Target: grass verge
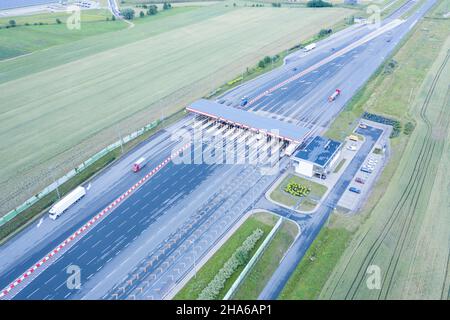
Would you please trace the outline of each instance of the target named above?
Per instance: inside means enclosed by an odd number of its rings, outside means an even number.
[[[250,256],[254,254],[274,226],[278,217],[268,213],[255,213],[245,220],[245,221],[208,261],[205,263],[197,273],[195,277],[191,278],[183,288],[178,292],[174,298],[176,300],[196,299],[202,290],[204,289],[235,251],[243,242],[255,229],[260,228],[263,230],[264,234],[257,243]],[[226,293],[245,267],[245,265],[243,265],[228,279],[224,288],[219,295],[218,299],[221,299]]]
[[[300,184],[310,188],[310,192],[305,198],[302,202],[309,200],[312,200],[309,202],[316,202],[312,199],[320,199],[327,192],[327,187],[323,185],[313,182],[292,174],[289,174],[277,185],[270,195],[270,199],[274,201],[285,205],[290,207],[294,207],[301,199],[301,198],[288,193],[284,191],[287,184],[291,182]]]
[[[342,251],[346,248],[351,238],[352,232],[342,227],[338,228],[324,227],[306,253],[304,257],[290,278],[280,295],[279,299],[288,300],[293,300],[316,299],[319,295],[323,286],[339,259]]]
[[[256,300],[270,278],[277,268],[280,262],[287,250],[294,240],[298,233],[298,229],[294,222],[285,219],[264,252],[240,285],[237,290],[232,299],[235,300]]]

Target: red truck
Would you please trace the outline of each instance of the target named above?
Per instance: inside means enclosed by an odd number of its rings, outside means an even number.
[[[328,98],[328,101],[331,102],[333,101],[340,95],[341,91],[340,89],[336,89],[334,93]]]
[[[146,163],[146,159],[143,157],[142,157],[137,160],[137,161],[133,163],[132,170],[133,172],[137,172],[141,170],[145,165]]]

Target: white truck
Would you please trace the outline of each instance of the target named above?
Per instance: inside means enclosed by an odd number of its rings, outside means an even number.
[[[316,48],[317,44],[316,46],[316,43],[312,43],[310,44],[305,46],[303,49],[304,52],[308,52]]]
[[[49,217],[53,220],[55,220],[61,215],[71,206],[81,199],[86,193],[85,187],[79,186],[64,197],[54,205],[53,205],[49,211]]]

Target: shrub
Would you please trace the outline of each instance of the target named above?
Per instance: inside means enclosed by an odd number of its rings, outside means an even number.
[[[391,74],[398,65],[398,62],[396,60],[392,59],[386,63],[386,64],[383,71],[384,74]]]
[[[9,26],[11,27],[15,27],[16,25],[16,21],[14,20],[9,20]]]
[[[145,15],[143,11],[140,11],[139,15],[141,19],[142,18],[146,16]]]
[[[272,3],[272,7],[281,7],[281,3]]]
[[[172,8],[171,4],[168,2],[164,2],[163,6],[163,10],[168,10]]]
[[[57,24],[61,24],[62,23],[60,19],[58,18],[57,17],[56,22]]]
[[[415,125],[411,122],[407,122],[405,125],[403,132],[406,135],[410,135],[414,129],[415,127]]]
[[[392,119],[378,115],[365,112],[362,117],[365,119],[376,122],[392,126],[393,130],[389,138],[393,138],[398,137],[401,131],[401,125],[400,121],[393,119]]]
[[[237,269],[248,262],[250,253],[253,249],[260,238],[263,236],[264,232],[259,228],[254,230],[252,234],[247,237],[243,243],[224,264],[222,268],[218,272],[215,276],[201,292],[198,297],[199,300],[212,300],[217,298],[221,291],[225,286],[226,281],[230,278]]]
[[[121,11],[122,16],[127,20],[132,20],[135,16],[135,11],[133,9],[129,8],[126,8]]]
[[[156,15],[158,10],[157,6],[155,5],[150,5],[148,11],[147,10],[147,15]]]
[[[321,0],[312,0],[308,2],[307,3],[307,7],[332,7],[332,4],[328,2]]]
[[[324,37],[332,33],[332,29],[321,29],[318,34],[319,37]]]

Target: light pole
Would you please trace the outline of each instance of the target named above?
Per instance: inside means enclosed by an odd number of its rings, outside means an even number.
[[[123,145],[123,141],[121,133],[119,128],[117,124],[116,123],[116,127],[115,125],[117,133],[120,140],[121,153],[123,154],[124,152]]]

